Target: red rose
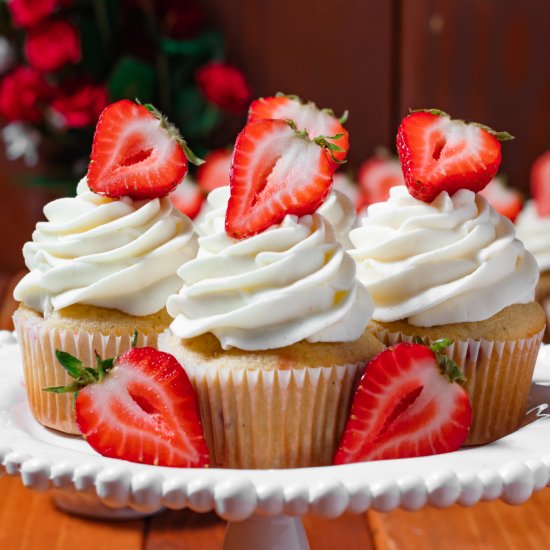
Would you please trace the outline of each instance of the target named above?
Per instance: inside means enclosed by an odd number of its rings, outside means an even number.
[[[195,77],[197,84],[208,101],[228,111],[238,113],[246,109],[251,99],[251,90],[242,72],[234,66],[219,62],[212,62],[196,70]]]
[[[48,16],[54,11],[58,4],[58,0],[8,0],[7,6],[10,12],[15,25],[19,27],[30,27],[36,25],[39,21]]]
[[[0,114],[8,121],[20,121],[39,122],[43,116],[43,112],[41,106],[51,97],[52,89],[45,81],[42,74],[32,68],[20,66],[2,78],[0,84]]]
[[[100,114],[107,105],[108,101],[107,92],[106,88],[101,85],[85,84],[80,87],[67,91],[61,96],[54,99],[51,105],[51,108],[60,126],[71,128],[79,128],[95,124]]]
[[[46,20],[34,28],[29,31],[24,47],[26,56],[31,66],[39,70],[47,72],[55,71],[68,63],[75,63],[79,61],[81,56],[80,42],[78,32],[72,25],[65,21],[59,20]]]

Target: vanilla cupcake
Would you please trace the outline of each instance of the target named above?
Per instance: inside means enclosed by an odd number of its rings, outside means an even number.
[[[466,388],[472,404],[473,420],[467,444],[481,444],[497,439],[517,429],[524,416],[532,373],[545,325],[545,315],[534,299],[534,291],[538,278],[538,269],[534,258],[516,237],[513,224],[495,211],[481,195],[462,189],[451,196],[442,191],[430,204],[413,198],[404,186],[391,188],[389,201],[371,205],[359,227],[349,233],[353,246],[349,253],[356,261],[358,278],[370,291],[375,307],[370,329],[387,345],[417,337],[429,342],[442,337],[453,338],[454,344],[446,351],[464,371],[467,378]]]
[[[540,216],[537,211],[535,201],[531,200],[525,206],[518,216],[516,223],[516,227],[517,237],[522,240],[527,250],[531,252],[536,259],[540,272],[540,277],[536,289],[536,299],[543,307],[546,313],[547,319],[550,319],[550,216]],[[548,341],[548,332],[546,334]]]
[[[34,417],[44,425],[68,433],[79,433],[75,422],[71,395],[42,392],[44,387],[67,385],[71,381],[55,358],[55,350],[60,349],[80,358],[86,366],[95,366],[95,351],[103,357],[112,357],[130,349],[133,333],[138,330],[138,345],[156,346],[158,334],[166,328],[171,320],[165,309],[166,299],[182,286],[176,271],[181,265],[195,257],[198,245],[191,221],[173,207],[168,197],[145,200],[134,200],[130,198],[110,199],[91,192],[84,178],[78,185],[76,197],[59,199],[48,204],[43,210],[48,221],[38,223],[31,242],[25,244],[23,251],[29,272],[15,288],[14,298],[22,303],[14,317],[22,353],[28,398]]]
[[[372,312],[372,304],[366,288],[356,280],[354,262],[337,241],[331,224],[318,213],[301,217],[287,215],[282,222],[244,240],[235,240],[224,231],[228,193],[220,187],[209,194],[210,211],[206,214],[200,232],[198,257],[177,270],[184,286],[167,301],[167,310],[174,319],[169,330],[159,338],[159,349],[172,353],[183,365],[198,393],[205,435],[214,465],[241,468],[272,468],[329,465],[345,423],[354,386],[369,359],[383,349],[382,344],[365,329]]]

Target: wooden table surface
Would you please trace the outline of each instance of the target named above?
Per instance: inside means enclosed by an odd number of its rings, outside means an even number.
[[[479,550],[538,550],[550,548],[550,490],[544,489],[521,506],[513,507],[498,501],[489,503],[483,502],[471,508],[455,506],[441,511],[430,507],[417,512],[396,511],[389,513],[368,512],[362,515],[346,515],[334,520],[325,520],[309,514],[303,520],[312,550],[409,550],[454,550],[458,549]],[[142,520],[107,522],[94,521],[70,516],[57,510],[49,494],[37,493],[23,487],[19,478],[0,477],[0,550],[73,550],[94,550],[98,548],[122,550],[216,550],[221,548],[226,524],[213,514],[197,514],[187,510],[179,512],[170,511]],[[0,275],[0,329],[11,329],[11,313],[16,305],[11,298],[13,286],[19,276]]]

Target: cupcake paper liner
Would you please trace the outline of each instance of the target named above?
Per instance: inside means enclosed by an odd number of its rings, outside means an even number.
[[[464,445],[475,445],[488,443],[509,434],[518,429],[524,418],[534,368],[539,348],[544,334],[544,330],[529,338],[510,341],[491,341],[480,339],[457,340],[444,351],[463,371],[467,379],[464,385],[472,406],[473,419],[469,434]],[[402,342],[413,342],[413,336],[384,329],[372,332],[387,346]],[[434,341],[424,337],[426,345]]]
[[[113,357],[130,350],[133,335],[105,335],[84,331],[62,330],[48,326],[47,320],[37,317],[24,319],[16,312],[13,318],[20,346],[28,401],[32,412],[37,421],[46,426],[70,434],[80,434],[75,419],[74,402],[73,393],[58,394],[42,391],[46,387],[68,385],[73,381],[56,359],[55,351],[59,349],[69,353],[81,360],[86,367],[96,367],[95,351],[103,358]],[[156,345],[157,334],[139,334],[138,339],[138,346]]]
[[[175,355],[185,369],[197,393],[205,438],[209,448],[212,466],[231,468],[287,468],[328,465],[332,463],[333,455],[346,423],[354,388],[364,368],[365,362],[327,367],[313,367],[267,370],[193,364],[162,335],[159,339],[159,348]]]

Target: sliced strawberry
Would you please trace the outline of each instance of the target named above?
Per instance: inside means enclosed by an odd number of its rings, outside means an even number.
[[[179,184],[187,172],[188,159],[195,163],[201,163],[188,148],[176,129],[152,107],[140,105],[128,100],[121,100],[106,107],[100,116],[95,132],[87,178],[90,189],[96,193],[114,198],[124,196],[140,199],[162,197],[166,195]]]
[[[281,120],[264,119],[247,124],[238,136],[234,148],[230,181],[230,197],[227,208],[225,224],[227,233],[234,238],[244,238],[261,232],[270,226],[281,222],[287,214],[301,216],[314,213],[330,192],[333,176],[333,167],[323,149],[331,145],[319,137],[313,142],[302,132],[297,132],[288,122]]]
[[[484,188],[497,172],[501,159],[501,146],[499,140],[514,139],[507,132],[498,133],[485,126],[452,119],[445,113],[435,110],[414,112],[403,119],[397,134],[397,148],[403,169],[405,183],[411,195],[419,200],[430,202],[442,191],[446,191],[451,195],[460,189],[468,189],[477,192]]]
[[[513,222],[522,209],[523,201],[521,193],[517,190],[506,186],[501,177],[497,176],[479,193],[486,198],[490,205],[502,215],[508,218]]]
[[[537,211],[540,217],[550,216],[550,151],[546,151],[535,160],[531,168],[530,182],[532,195],[534,200]]]
[[[454,451],[462,445],[466,438],[472,419],[471,407],[466,391],[456,382],[463,379],[462,373],[440,350],[451,342],[443,339],[431,349],[423,345],[402,343],[384,350],[368,364],[354,396],[350,416],[335,455],[334,463],[339,464],[375,460],[423,456]]]
[[[203,467],[209,464],[208,450],[203,435],[199,411],[195,392],[183,368],[172,355],[149,348],[135,348],[116,358],[103,361],[98,358],[98,369],[85,369],[79,360],[64,352],[56,352],[59,362],[75,380],[72,386],[49,388],[45,390],[55,392],[78,391],[75,403],[77,425],[91,447],[104,456],[153,465],[177,467]]]
[[[194,219],[200,211],[204,202],[204,194],[198,186],[187,177],[169,194],[170,198],[173,205],[180,211],[191,219]]]
[[[205,161],[197,170],[196,178],[198,184],[203,191],[207,193],[218,187],[229,185],[231,161],[232,157],[232,151],[225,149],[219,149],[210,153],[206,156]]]
[[[363,162],[359,169],[358,176],[358,182],[363,194],[363,208],[367,204],[386,201],[389,197],[389,192],[390,188],[398,185],[404,185],[403,173],[400,162],[395,158],[376,156]]]
[[[340,120],[335,116],[333,111],[329,109],[319,109],[313,102],[303,103],[297,96],[278,94],[276,96],[261,98],[252,102],[249,108],[248,123],[262,119],[273,119],[292,120],[299,130],[306,130],[310,140],[323,135],[326,139],[337,146],[341,150],[333,150],[333,156],[338,162],[342,162],[346,159],[349,146],[349,135],[343,124],[347,117],[346,113]],[[331,136],[341,135],[338,139],[328,139]]]

